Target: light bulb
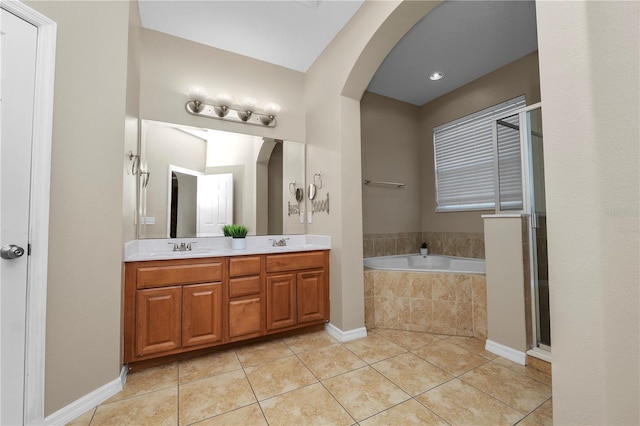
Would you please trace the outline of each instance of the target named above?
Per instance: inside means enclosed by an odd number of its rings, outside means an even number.
[[[216,105],[213,107],[216,114],[220,117],[224,117],[229,113],[229,109],[233,102],[233,97],[226,93],[218,93],[215,97],[215,101]]]
[[[189,89],[189,99],[193,101],[204,102],[205,102],[208,95],[206,91],[201,87],[194,86]]]
[[[274,103],[267,103],[264,107],[265,114],[270,117],[275,117],[280,112],[281,108],[282,107],[278,104]]]
[[[232,104],[234,100],[232,96],[228,94],[223,92],[224,93],[218,93],[215,97],[215,101],[217,105],[221,107],[225,107],[229,108]]]
[[[242,99],[241,104],[241,109],[247,113],[256,111],[255,110],[257,105],[257,103],[256,99],[249,97]]]

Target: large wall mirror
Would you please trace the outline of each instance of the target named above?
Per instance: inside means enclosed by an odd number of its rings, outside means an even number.
[[[209,129],[198,128],[147,120],[141,120],[141,134],[138,215],[138,238],[181,238],[222,236],[222,225],[234,223],[245,225],[251,235],[305,234],[307,226],[300,222],[304,212],[304,199],[299,192],[304,190],[305,162],[305,144]]]

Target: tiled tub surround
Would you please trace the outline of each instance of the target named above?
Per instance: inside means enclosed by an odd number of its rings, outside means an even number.
[[[487,336],[487,305],[485,276],[468,274],[392,271],[365,269],[364,274],[365,302],[365,324],[368,329],[383,328],[427,332],[449,335],[472,336],[486,341]]]
[[[476,258],[484,259],[484,233],[450,232],[407,232],[404,233],[363,234],[363,251],[364,257],[371,257],[418,253],[422,242],[427,242],[429,249],[429,253],[452,256]]]

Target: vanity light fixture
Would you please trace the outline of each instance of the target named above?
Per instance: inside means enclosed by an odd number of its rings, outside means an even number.
[[[435,81],[442,79],[444,77],[444,73],[439,71],[436,71],[429,76],[430,80]]]
[[[238,104],[231,95],[224,93],[217,94],[209,104],[207,91],[199,87],[191,87],[188,92],[189,99],[185,106],[186,111],[190,114],[229,121],[269,127],[275,127],[277,123],[276,118],[281,109],[280,105],[273,103],[267,103],[261,109],[256,99],[250,97],[242,98]]]

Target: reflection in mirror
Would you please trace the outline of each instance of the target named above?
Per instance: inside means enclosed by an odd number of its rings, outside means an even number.
[[[312,183],[310,183],[307,190],[308,192],[308,198],[313,201],[316,195],[316,185]]]
[[[296,217],[288,215],[288,204],[296,204],[303,208],[297,197],[304,198],[303,194],[289,192],[289,181],[304,182],[304,144],[235,133],[142,120],[141,153],[141,171],[150,173],[151,178],[146,186],[139,185],[138,209],[139,213],[138,238],[180,238],[214,236],[222,236],[222,225],[233,223],[245,225],[251,235],[304,234],[307,228]]]

